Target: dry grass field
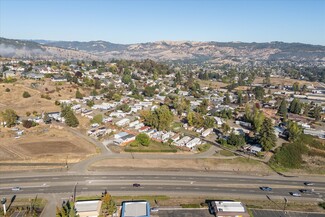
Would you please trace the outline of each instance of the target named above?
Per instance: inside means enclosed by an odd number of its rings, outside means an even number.
[[[92,170],[99,170],[116,169],[122,168],[127,169],[143,169],[166,170],[173,170],[208,171],[228,171],[249,174],[253,174],[268,175],[273,173],[269,167],[257,161],[240,158],[231,159],[227,160],[223,159],[214,159],[208,158],[210,159],[108,159],[94,163],[89,169]]]
[[[94,145],[78,137],[73,135],[65,130],[46,126],[41,125],[34,128],[26,129],[24,135],[17,139],[9,135],[12,133],[6,128],[7,132],[1,131],[0,158],[1,162],[36,162],[59,163],[64,162],[68,159],[69,162],[76,162],[89,156],[96,154],[96,149]]]
[[[25,116],[27,112],[33,113],[34,110],[39,114],[44,111],[47,112],[51,112],[60,110],[60,108],[54,104],[56,100],[60,100],[74,98],[76,91],[76,87],[69,83],[57,83],[51,82],[48,78],[43,81],[25,80],[18,80],[17,82],[13,83],[6,84],[4,83],[0,85],[0,111],[1,111],[7,108],[11,108],[15,110],[19,116]],[[23,92],[26,91],[30,93],[31,97],[27,98],[23,98]],[[41,98],[41,95],[47,95],[52,99]],[[89,90],[79,90],[83,93],[88,94]],[[10,88],[10,92],[5,92],[6,88]]]
[[[275,77],[271,78],[270,79],[272,85],[292,85],[296,82],[298,82],[302,87],[305,83],[308,87],[308,85],[314,85],[312,86],[316,87],[320,85],[316,82],[312,82],[301,80],[286,78],[281,77],[277,78],[273,78]],[[264,78],[262,77],[257,77],[254,81],[253,83],[263,83]]]

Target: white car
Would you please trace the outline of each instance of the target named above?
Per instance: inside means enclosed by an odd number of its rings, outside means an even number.
[[[14,187],[13,186],[12,191],[20,191],[22,189],[19,187]]]
[[[301,194],[297,192],[290,192],[291,195],[295,197],[301,197]]]

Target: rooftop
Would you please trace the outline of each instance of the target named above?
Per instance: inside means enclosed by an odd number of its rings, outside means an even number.
[[[150,217],[150,206],[148,202],[146,201],[130,201],[126,202],[123,202],[122,207],[121,217]]]
[[[225,201],[214,201],[214,203],[217,209],[217,212],[246,212],[245,209],[245,208],[241,202]]]

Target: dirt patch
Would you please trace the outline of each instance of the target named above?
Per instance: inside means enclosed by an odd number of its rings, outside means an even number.
[[[300,86],[303,86],[305,83],[308,87],[308,85],[314,85],[312,86],[316,87],[320,85],[316,82],[312,82],[301,80],[286,78],[281,77],[277,78],[270,78],[271,84],[274,85],[292,85],[296,82],[298,82]],[[253,83],[263,83],[263,80],[266,78],[260,77],[259,77],[255,79]]]
[[[0,161],[5,162],[46,162],[66,162],[67,160],[70,162],[77,162],[92,155],[96,154],[96,147],[92,144],[68,131],[63,127],[60,128],[52,125],[40,125],[36,127],[28,129],[23,128],[25,133],[19,139],[15,139],[11,134],[11,130],[7,129],[2,129],[5,136],[1,137],[0,150]]]
[[[37,155],[51,154],[68,153],[74,153],[76,152],[80,154],[87,154],[87,151],[83,148],[79,147],[72,143],[67,141],[46,141],[42,142],[24,143],[18,144],[18,147],[22,148],[24,151],[30,154]]]
[[[240,158],[226,160],[222,159],[107,159],[96,163],[90,166],[89,170],[105,170],[109,168],[113,168],[146,169],[171,170],[188,170],[211,171],[232,171],[241,172],[256,173],[264,175],[268,175],[273,173],[269,167],[259,162],[252,160],[248,160]]]

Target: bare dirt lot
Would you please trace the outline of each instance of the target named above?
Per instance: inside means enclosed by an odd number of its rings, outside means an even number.
[[[64,162],[68,159],[69,162],[76,162],[81,160],[96,153],[96,149],[94,145],[70,133],[63,129],[41,125],[30,129],[25,129],[24,135],[17,139],[10,135],[11,132],[7,129],[10,132],[5,132],[1,139],[0,160],[2,162],[24,162],[28,163],[37,162],[50,162],[57,163]],[[2,127],[2,134],[4,130]]]
[[[253,174],[257,173],[263,175],[268,175],[273,173],[269,167],[259,162],[252,160],[248,160],[240,158],[226,160],[224,159],[109,159],[98,162],[90,166],[89,170],[105,170],[109,168],[116,168],[114,169],[122,168],[127,169],[125,168],[133,169],[137,168],[146,169],[173,170],[181,170],[220,171],[245,172]]]
[[[275,78],[277,77],[271,77],[270,80],[272,85],[292,85],[296,82],[298,82],[302,87],[305,83],[308,87],[308,85],[313,85],[315,87],[320,85],[316,82],[312,82],[301,80],[287,78],[281,77]],[[263,83],[264,78],[262,77],[257,77],[254,81],[253,83]]]

